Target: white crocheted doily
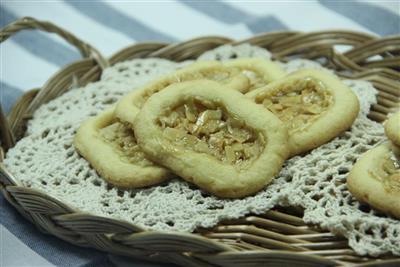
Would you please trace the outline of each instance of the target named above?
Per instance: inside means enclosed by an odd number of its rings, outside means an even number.
[[[345,183],[347,174],[361,154],[385,139],[382,125],[369,120],[366,116],[372,103],[376,102],[376,91],[369,83],[361,81],[345,81],[359,97],[362,109],[352,128],[332,141],[314,150],[306,156],[293,158],[287,161],[281,172],[272,184],[254,196],[233,200],[220,199],[207,195],[180,179],[174,179],[161,185],[139,190],[122,191],[110,186],[99,177],[86,160],[79,156],[72,145],[74,134],[82,121],[97,114],[114,103],[124,94],[142,85],[153,78],[188,64],[188,62],[176,63],[161,59],[136,59],[131,61],[119,63],[105,70],[100,81],[87,85],[84,89],[77,88],[42,106],[37,110],[28,125],[27,135],[8,151],[5,161],[6,167],[25,186],[42,190],[74,208],[95,214],[128,221],[148,229],[188,231],[192,231],[197,227],[210,227],[225,219],[234,219],[250,213],[263,213],[278,204],[300,206],[305,208],[304,220],[309,223],[317,224],[344,235],[349,239],[350,246],[359,254],[379,255],[388,252],[400,255],[400,221],[382,216],[357,202],[348,191]],[[270,54],[266,50],[248,45],[224,46],[208,52],[201,56],[199,60],[215,59],[222,60],[240,57],[260,57],[269,58]],[[295,60],[283,65],[288,72],[301,68],[322,68],[318,63],[303,60]]]

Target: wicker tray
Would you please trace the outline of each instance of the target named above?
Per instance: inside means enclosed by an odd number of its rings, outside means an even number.
[[[400,259],[390,255],[377,259],[356,255],[348,245],[346,239],[314,226],[305,224],[302,219],[302,212],[300,208],[276,208],[261,215],[249,215],[241,219],[223,222],[211,229],[199,229],[193,234],[148,231],[144,231],[132,224],[111,219],[77,212],[63,203],[41,192],[21,186],[17,178],[8,173],[2,162],[6,151],[13,146],[24,134],[26,122],[40,105],[49,101],[64,93],[73,85],[81,86],[99,80],[103,68],[121,61],[136,58],[159,57],[177,61],[195,58],[206,51],[227,43],[248,43],[268,49],[272,53],[274,58],[283,61],[296,57],[318,60],[341,76],[350,79],[363,79],[369,81],[379,90],[378,103],[372,107],[369,117],[381,123],[388,113],[398,108],[400,100],[399,70],[400,62],[400,36],[380,38],[362,33],[346,31],[328,31],[311,33],[289,32],[275,32],[262,34],[239,42],[220,37],[203,37],[176,44],[158,43],[141,43],[125,48],[107,60],[95,49],[64,30],[51,23],[36,20],[32,18],[23,18],[1,29],[0,43],[15,33],[25,29],[37,29],[58,34],[79,50],[84,58],[65,67],[50,78],[42,88],[34,89],[23,95],[14,106],[7,118],[0,108],[0,188],[4,196],[22,215],[33,223],[42,231],[56,236],[78,246],[91,247],[112,253],[158,262],[170,262],[183,266],[258,266],[262,265],[277,266],[287,265],[316,266],[328,266],[358,264],[365,266],[394,266],[400,264]],[[340,53],[333,48],[338,45],[348,45],[352,48],[344,53]],[[381,59],[369,60],[374,55],[380,55]]]

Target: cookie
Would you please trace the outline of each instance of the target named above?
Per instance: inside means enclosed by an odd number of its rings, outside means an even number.
[[[152,160],[168,168],[187,181],[210,193],[220,197],[237,198],[250,195],[264,188],[278,173],[288,155],[289,150],[287,146],[287,130],[281,121],[273,114],[261,106],[257,105],[237,91],[230,90],[218,83],[206,80],[198,80],[174,84],[150,97],[136,117],[134,124],[134,129],[139,145]]]
[[[347,179],[347,187],[354,197],[361,202],[365,202],[376,209],[400,219],[400,175],[399,162],[400,158],[395,156],[389,143],[385,143],[365,153],[356,163],[353,167]]]
[[[118,103],[115,112],[115,116],[124,122],[133,123],[133,119],[147,99],[154,94],[172,84],[180,82],[201,79],[207,79],[215,81],[225,85],[229,88],[240,91],[246,90],[249,86],[249,80],[245,75],[233,69],[231,70],[223,66],[222,63],[215,61],[206,61],[202,62],[198,62],[190,65],[171,74],[165,76],[147,84],[143,87],[130,93],[122,98]]]
[[[232,89],[245,93],[261,86],[263,86],[276,79],[283,77],[285,73],[279,65],[268,60],[252,58],[247,58],[228,61],[222,63],[217,61],[203,61],[194,63],[171,74],[165,76],[150,83],[139,89],[134,91],[121,99],[118,104],[114,115],[124,122],[134,123],[128,120],[131,116],[126,116],[126,114],[137,114],[143,104],[150,96],[171,84],[179,82],[201,79],[206,79],[216,81]]]
[[[245,95],[256,103],[262,105],[281,119],[288,129],[289,137],[289,144],[292,156],[304,153],[321,145],[331,140],[350,127],[359,113],[359,104],[358,99],[353,92],[336,77],[325,71],[319,70],[302,70],[289,75],[282,79],[273,82],[264,87],[252,91]]]
[[[399,112],[392,114],[385,123],[385,133],[387,136],[396,146],[400,146],[400,112]]]
[[[101,114],[82,123],[75,136],[74,141],[74,145],[80,155],[82,155],[106,181],[118,187],[129,188],[134,188],[148,186],[156,184],[166,180],[169,176],[168,170],[155,164],[151,161],[147,159],[137,144],[133,131],[129,126],[119,122],[113,117],[113,110],[107,110]]]

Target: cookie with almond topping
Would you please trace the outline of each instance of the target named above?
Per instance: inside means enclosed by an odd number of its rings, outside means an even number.
[[[356,163],[353,167],[347,179],[347,187],[354,197],[361,202],[367,203],[376,209],[400,219],[400,178],[399,157],[393,153],[392,145],[388,143],[385,143],[374,148],[365,153]]]
[[[288,155],[289,151],[287,144],[287,129],[277,117],[261,106],[254,103],[237,91],[230,90],[216,82],[205,80],[184,82],[171,85],[148,99],[136,117],[133,126],[139,145],[150,159],[168,168],[187,181],[210,193],[220,197],[235,198],[244,197],[255,193],[265,187],[277,175]]]
[[[149,160],[138,146],[133,130],[129,125],[119,122],[113,115],[113,109],[110,109],[82,123],[75,136],[74,141],[74,145],[77,150],[93,167],[106,181],[118,187],[129,188],[134,188],[148,186],[160,183],[168,179],[171,175],[168,170],[156,164]]]
[[[399,112],[392,114],[387,120],[384,125],[385,129],[385,133],[388,138],[397,146],[400,147],[400,110]]]
[[[271,83],[266,86],[250,92],[245,95],[256,103],[262,105],[281,119],[288,129],[289,135],[289,144],[292,156],[304,153],[317,147],[331,140],[347,129],[351,127],[359,112],[359,101],[355,94],[335,76],[326,71],[318,70],[301,70],[287,76]]]

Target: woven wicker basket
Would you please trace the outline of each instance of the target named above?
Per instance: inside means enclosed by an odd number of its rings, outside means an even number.
[[[303,223],[301,208],[278,208],[256,216],[250,215],[240,219],[222,223],[211,229],[200,229],[193,234],[147,231],[128,223],[78,212],[50,196],[30,188],[23,187],[17,178],[8,173],[2,162],[6,151],[13,146],[24,134],[26,122],[38,107],[62,94],[77,83],[81,86],[98,80],[104,68],[121,61],[137,58],[158,57],[176,61],[196,58],[203,52],[228,43],[248,43],[268,49],[275,59],[285,61],[290,58],[297,57],[324,61],[326,66],[336,71],[338,75],[351,79],[361,79],[369,81],[379,90],[378,103],[372,107],[369,117],[382,123],[388,113],[398,108],[400,100],[399,68],[400,64],[400,36],[380,38],[363,33],[344,31],[328,31],[311,33],[287,32],[266,33],[238,42],[219,37],[203,37],[176,44],[158,43],[141,43],[125,48],[107,60],[95,49],[64,30],[51,23],[39,21],[31,18],[23,18],[1,29],[0,42],[4,41],[13,34],[25,29],[37,29],[58,34],[80,51],[84,59],[70,64],[51,77],[42,88],[29,91],[18,100],[7,118],[0,108],[1,147],[0,152],[0,188],[5,198],[25,217],[33,223],[42,231],[56,236],[78,246],[91,247],[112,253],[158,262],[170,262],[183,266],[259,266],[268,264],[270,266],[293,265],[310,266],[327,266],[357,264],[365,266],[385,265],[392,266],[400,264],[400,259],[390,255],[376,259],[356,255],[348,245],[346,239],[314,226]],[[352,48],[343,54],[333,48],[338,45],[348,45]],[[377,60],[368,60],[375,55],[382,56]]]

